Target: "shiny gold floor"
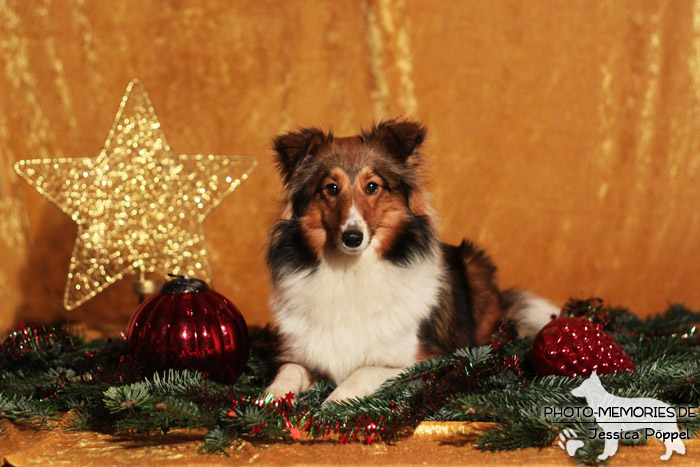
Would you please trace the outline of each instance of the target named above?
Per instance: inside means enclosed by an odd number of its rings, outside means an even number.
[[[449,423],[421,425],[415,434],[392,445],[381,443],[367,446],[356,443],[340,445],[332,441],[304,441],[292,443],[254,444],[243,442],[229,450],[229,456],[198,454],[198,447],[201,443],[202,433],[175,432],[167,435],[135,439],[94,433],[75,432],[59,429],[53,431],[24,429],[5,423],[5,430],[0,436],[0,461],[13,466],[52,465],[91,466],[132,465],[162,466],[167,465],[202,465],[215,466],[248,464],[261,465],[524,465],[556,465],[571,466],[575,465],[562,450],[555,446],[542,450],[530,449],[501,453],[484,453],[470,447],[476,434],[483,429],[483,424]],[[658,457],[665,451],[661,443],[652,440],[648,446],[621,448],[608,465],[617,466],[666,465],[700,465],[700,440],[686,441],[687,452],[685,456],[674,455],[669,462],[661,462]]]

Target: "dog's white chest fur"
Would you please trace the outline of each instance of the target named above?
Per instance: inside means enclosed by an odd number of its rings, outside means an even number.
[[[437,254],[429,256],[406,267],[397,266],[379,258],[371,247],[357,257],[344,256],[336,259],[323,259],[314,272],[302,271],[286,275],[280,279],[273,293],[271,305],[290,357],[308,368],[322,371],[339,384],[358,368],[372,366],[401,368],[413,364],[418,350],[418,331],[421,321],[429,315],[438,298],[441,280],[441,257]]]

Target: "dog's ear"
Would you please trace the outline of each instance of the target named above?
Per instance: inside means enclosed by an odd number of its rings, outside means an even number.
[[[364,140],[376,141],[383,145],[386,150],[394,157],[403,163],[412,155],[413,155],[423,142],[426,135],[426,130],[420,123],[406,120],[404,121],[388,120],[375,125],[369,133],[363,132]]]
[[[273,141],[273,147],[277,154],[276,158],[280,172],[281,172],[286,182],[290,180],[295,170],[299,167],[307,160],[317,154],[320,147],[330,140],[332,140],[332,135],[324,133],[322,130],[315,128],[304,128],[297,131],[287,133],[276,137]]]

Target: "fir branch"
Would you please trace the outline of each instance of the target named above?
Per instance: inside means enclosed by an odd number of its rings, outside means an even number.
[[[0,394],[0,413],[2,417],[21,424],[36,424],[40,427],[55,428],[48,422],[56,422],[60,421],[59,413],[56,404],[49,401],[39,400],[24,396],[14,396],[8,397],[4,395]]]
[[[124,411],[134,411],[138,410],[149,411],[153,403],[153,398],[147,382],[140,382],[132,384],[118,387],[110,387],[104,393],[104,403],[106,408],[112,413],[118,413]]]
[[[221,427],[217,426],[206,432],[202,446],[200,446],[200,451],[202,452],[211,454],[218,453],[222,454],[228,457],[229,455],[227,449],[235,438],[226,433]]]

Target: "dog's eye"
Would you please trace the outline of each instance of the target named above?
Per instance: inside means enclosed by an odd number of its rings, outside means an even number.
[[[326,193],[332,196],[334,196],[338,194],[339,190],[338,186],[336,184],[332,183],[327,185],[326,184],[325,189]]]
[[[365,189],[365,192],[370,195],[375,194],[378,192],[379,186],[378,184],[374,182],[369,182],[371,183],[368,183]]]

